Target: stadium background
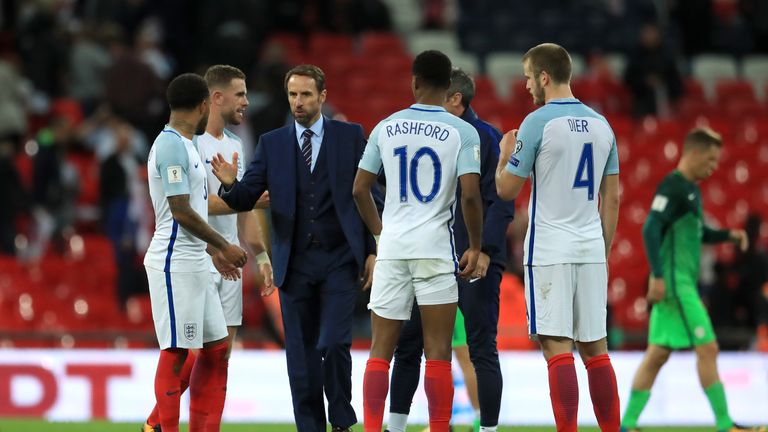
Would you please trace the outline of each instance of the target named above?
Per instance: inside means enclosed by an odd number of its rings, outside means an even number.
[[[533,107],[523,81],[520,57],[530,47],[545,40],[563,44],[574,57],[574,95],[608,117],[617,137],[622,173],[622,209],[610,265],[610,342],[614,350],[643,349],[648,315],[644,295],[647,273],[640,231],[657,181],[676,165],[685,132],[695,125],[709,125],[725,137],[720,170],[702,185],[707,220],[714,225],[750,228],[756,246],[744,255],[728,245],[704,250],[701,292],[711,311],[722,348],[732,350],[725,378],[730,397],[745,401],[745,412],[768,405],[767,257],[768,231],[761,222],[768,210],[768,4],[758,0],[541,0],[537,1],[469,0],[198,0],[10,0],[0,8],[0,193],[5,199],[0,212],[0,416],[32,415],[62,420],[98,418],[127,421],[141,420],[131,410],[112,402],[87,409],[101,390],[106,400],[137,400],[139,408],[149,402],[133,387],[120,388],[119,376],[127,376],[114,359],[131,359],[129,370],[153,369],[155,341],[141,260],[152,230],[153,217],[147,194],[145,163],[149,145],[168,117],[163,94],[169,78],[186,71],[203,72],[209,64],[226,63],[240,67],[248,76],[249,98],[248,121],[236,130],[250,153],[260,134],[291,121],[281,80],[291,64],[314,63],[326,71],[328,91],[326,114],[362,124],[367,132],[383,117],[410,104],[410,65],[413,55],[425,49],[439,49],[476,78],[477,95],[472,104],[480,116],[505,131],[515,127]],[[245,291],[245,316],[239,344],[244,359],[274,359],[262,365],[268,372],[283,368],[277,296],[265,300],[257,295],[258,279],[249,271]],[[524,303],[519,274],[526,219],[527,193],[522,193],[516,219],[508,231],[510,261],[502,292],[500,347],[506,350],[533,350],[525,335]],[[658,403],[656,423],[706,423],[706,406],[693,404],[690,412],[665,406],[680,397],[695,401],[699,394],[691,368],[691,382],[663,381],[679,391]],[[370,341],[364,296],[360,298],[354,348],[365,349]],[[515,382],[518,364],[536,353],[505,352],[507,383]],[[232,379],[259,383],[259,374],[244,366]],[[245,396],[257,399],[288,388],[279,383]],[[625,391],[638,355],[627,353],[624,383]],[[507,417],[514,423],[551,423],[534,415],[525,418]],[[228,409],[225,418],[250,422],[252,417],[239,417]],[[768,422],[758,409],[750,420]],[[548,402],[532,409],[548,415]],[[653,45],[653,27],[659,31],[659,46]],[[89,375],[89,364],[107,375]]]

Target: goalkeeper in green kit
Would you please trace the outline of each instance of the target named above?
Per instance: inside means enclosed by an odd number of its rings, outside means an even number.
[[[638,431],[637,420],[650,397],[650,390],[659,371],[674,350],[695,349],[699,379],[715,415],[717,430],[721,432],[752,431],[764,431],[766,428],[751,428],[734,424],[729,414],[724,388],[720,381],[717,369],[718,346],[711,322],[697,291],[701,243],[736,242],[742,250],[746,250],[748,241],[744,230],[717,230],[709,227],[703,222],[701,193],[697,183],[711,175],[717,167],[722,143],[720,135],[708,128],[695,128],[685,138],[683,152],[676,170],[666,176],[657,189],[643,231],[645,247],[651,270],[647,298],[653,306],[650,318],[648,347],[633,380],[631,395],[621,425],[622,432]]]

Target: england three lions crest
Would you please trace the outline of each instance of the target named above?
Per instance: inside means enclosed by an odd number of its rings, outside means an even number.
[[[195,323],[185,323],[184,328],[184,334],[186,339],[191,341],[195,339],[197,335],[197,324]]]

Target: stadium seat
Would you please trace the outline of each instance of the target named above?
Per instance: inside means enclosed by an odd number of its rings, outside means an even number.
[[[438,50],[444,53],[450,57],[452,57],[461,51],[456,33],[451,31],[420,31],[408,35],[407,42],[410,53],[415,56],[426,50]]]
[[[421,10],[421,4],[420,0],[384,0],[391,14],[393,23],[398,33],[403,34],[408,34],[418,30],[421,24],[422,15]]]
[[[621,81],[623,80],[624,73],[626,66],[627,61],[625,55],[621,53],[609,53],[604,56],[605,57],[605,61],[610,71],[615,79]]]
[[[701,83],[709,100],[714,100],[714,87],[716,82],[721,79],[734,79],[738,77],[737,66],[733,56],[729,55],[704,54],[696,57],[692,60],[692,76]]]
[[[397,34],[386,32],[368,32],[362,34],[360,37],[360,50],[362,55],[374,55],[378,56],[385,55],[401,55],[405,54],[403,43],[401,39]]]
[[[324,56],[329,53],[354,53],[354,42],[352,38],[345,35],[325,33],[315,33],[310,36],[309,43],[309,53],[315,55],[319,54]]]
[[[716,81],[715,85],[715,102],[719,105],[727,104],[732,101],[747,101],[752,102],[757,100],[753,87],[750,81],[738,79],[724,79]]]
[[[476,58],[474,54],[470,53],[463,52],[459,52],[452,55],[451,60],[453,66],[460,68],[470,76],[476,75],[480,71],[479,66]]]
[[[764,102],[768,102],[768,94],[765,90],[768,83],[768,55],[752,55],[744,58],[742,62],[742,74],[743,78],[751,82],[756,92],[757,97]]]
[[[510,94],[510,89],[509,84],[511,80],[524,77],[522,62],[523,53],[501,52],[489,54],[486,60],[486,67],[489,78],[494,82],[497,93],[501,98],[506,99]],[[512,92],[513,96],[515,91],[513,88]]]

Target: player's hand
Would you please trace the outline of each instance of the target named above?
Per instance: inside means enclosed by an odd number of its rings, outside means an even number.
[[[237,177],[238,157],[239,159],[238,153],[234,152],[232,155],[232,163],[228,163],[220,153],[218,153],[212,158],[211,162],[212,172],[226,188],[227,187],[231,186],[235,181]]]
[[[665,284],[663,278],[658,278],[651,276],[649,280],[648,290],[646,298],[648,303],[652,304],[657,303],[663,300],[665,296]]]
[[[233,264],[226,260],[226,259],[221,252],[216,252],[211,256],[213,264],[216,269],[222,276],[226,280],[235,281],[241,279],[241,273],[240,269]]]
[[[486,276],[487,271],[490,264],[490,256],[483,252],[479,253],[476,267],[473,278],[482,278]]]
[[[237,267],[243,267],[247,261],[247,256],[245,251],[240,246],[233,244],[229,243],[227,246],[221,249],[221,253],[226,260]]]
[[[261,296],[266,297],[270,295],[274,292],[275,288],[273,281],[272,267],[270,263],[264,263],[258,266],[259,270],[264,280],[264,285],[261,290]]]
[[[500,154],[508,158],[510,156],[514,153],[516,146],[518,129],[512,129],[505,134],[499,144],[500,148]]]
[[[256,209],[265,209],[269,208],[270,204],[270,200],[269,191],[265,191],[259,198],[256,203],[254,207]]]
[[[460,260],[459,265],[460,271],[459,276],[465,279],[470,279],[476,277],[475,274],[479,256],[481,253],[479,249],[469,249],[465,251]]]
[[[366,291],[371,288],[372,284],[373,277],[373,273],[375,265],[376,256],[372,254],[368,255],[365,262],[363,271],[360,277],[361,282],[363,283],[362,290]]]
[[[749,245],[749,239],[745,231],[740,229],[732,229],[729,234],[731,241],[737,244],[740,250],[744,252],[748,249]]]

